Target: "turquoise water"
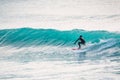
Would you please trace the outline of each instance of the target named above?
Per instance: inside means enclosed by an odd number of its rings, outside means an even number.
[[[0,30],[0,67],[1,65],[0,72],[0,80],[119,80],[120,78],[119,76],[120,72],[120,33],[116,32],[98,31],[89,31],[74,29],[75,30],[62,31],[51,29],[39,29],[25,28],[21,28],[19,29],[8,29]],[[82,46],[82,49],[77,51],[73,51],[72,48],[77,48],[78,46],[72,43],[80,36],[78,35],[83,35],[83,36],[86,41],[86,46]]]
[[[0,30],[0,39],[1,45],[10,45],[8,44],[13,45],[20,46],[35,45],[57,45],[55,46],[59,45],[63,45],[65,46],[69,45],[73,45],[74,41],[80,36],[78,35],[83,35],[87,42],[96,43],[96,42],[98,43],[101,41],[99,40],[115,39],[119,41],[120,37],[120,34],[119,33],[115,33],[104,31],[91,31],[77,30],[79,29],[68,31],[62,31],[50,29],[37,29],[25,28],[21,28],[19,29],[12,29],[4,30]]]

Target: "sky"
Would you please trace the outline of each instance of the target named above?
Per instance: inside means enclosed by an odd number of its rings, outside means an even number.
[[[63,30],[77,29],[94,30],[101,30],[116,31],[120,31],[120,0],[0,0],[0,29],[17,28],[27,27],[38,28],[43,28],[47,29],[49,28]]]

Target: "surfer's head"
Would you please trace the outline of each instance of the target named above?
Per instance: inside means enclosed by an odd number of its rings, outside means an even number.
[[[82,36],[83,35],[80,35],[80,39]]]

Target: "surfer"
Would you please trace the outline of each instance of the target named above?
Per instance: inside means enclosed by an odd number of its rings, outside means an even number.
[[[82,36],[81,34],[80,37],[76,40],[74,44],[76,44],[77,41],[78,43],[79,49],[78,47],[79,50],[81,48],[81,44],[84,45],[85,45],[85,41]],[[79,41],[80,42],[78,42],[78,41]]]

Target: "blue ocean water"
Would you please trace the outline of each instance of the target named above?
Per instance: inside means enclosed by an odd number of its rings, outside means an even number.
[[[0,63],[1,61],[0,67],[1,65],[0,74],[0,80],[119,80],[120,78],[119,76],[120,72],[120,33],[116,32],[100,31],[88,31],[76,29],[72,30],[65,31],[61,31],[52,29],[40,29],[24,28],[21,28],[17,29],[8,29],[0,30]],[[82,46],[82,49],[77,51],[73,51],[72,48],[74,48],[79,47],[73,43],[80,36],[78,35],[83,35],[83,36],[86,41],[86,46]]]

